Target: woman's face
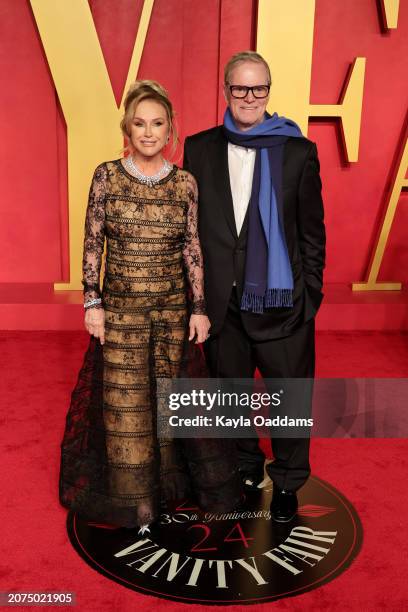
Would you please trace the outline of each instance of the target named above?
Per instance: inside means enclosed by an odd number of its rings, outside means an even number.
[[[158,102],[150,99],[147,99],[142,101],[136,106],[133,119],[130,128],[130,140],[135,152],[147,157],[151,158],[159,154],[163,148],[167,143],[169,131],[169,121],[167,115],[166,108]]]

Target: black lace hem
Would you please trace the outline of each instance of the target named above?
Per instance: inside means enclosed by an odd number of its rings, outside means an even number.
[[[71,399],[61,450],[59,489],[59,499],[63,506],[76,512],[87,520],[106,523],[119,527],[135,527],[154,522],[159,516],[162,501],[193,499],[204,511],[223,512],[234,510],[241,496],[241,488],[235,455],[235,447],[232,440],[205,439],[179,440],[156,440],[153,461],[135,464],[112,463],[107,456],[107,437],[111,435],[104,422],[104,412],[110,408],[103,400],[103,348],[98,340],[92,337]],[[180,376],[199,378],[208,376],[201,348],[186,339],[184,354],[180,368]],[[121,414],[124,409],[118,408],[115,413]]]

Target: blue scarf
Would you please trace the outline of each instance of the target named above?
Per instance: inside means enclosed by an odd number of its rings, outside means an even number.
[[[301,131],[297,124],[289,119],[265,113],[265,121],[246,131],[240,131],[236,127],[229,109],[224,114],[223,130],[228,141],[239,146],[256,149],[256,155],[251,196],[248,208],[248,234],[245,269],[245,279],[240,309],[262,314],[265,307],[293,307],[293,279],[290,260],[288,255],[283,224],[282,171],[284,145],[289,136],[302,137]]]

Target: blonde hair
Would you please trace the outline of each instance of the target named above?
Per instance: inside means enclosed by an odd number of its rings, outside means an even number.
[[[169,98],[168,93],[164,87],[156,81],[152,80],[138,80],[130,86],[124,101],[124,114],[120,124],[121,129],[123,134],[128,141],[128,144],[125,150],[129,150],[131,147],[130,139],[131,133],[130,127],[134,117],[136,107],[141,101],[149,99],[158,102],[165,108],[169,124],[169,137],[172,136],[171,156],[174,155],[179,140],[177,130],[175,123],[175,115],[172,104]]]
[[[238,63],[249,61],[263,64],[266,69],[268,78],[268,85],[271,85],[272,81],[270,69],[268,64],[264,58],[261,55],[254,51],[249,50],[237,53],[231,57],[225,66],[224,73],[224,85],[228,85],[231,73]]]

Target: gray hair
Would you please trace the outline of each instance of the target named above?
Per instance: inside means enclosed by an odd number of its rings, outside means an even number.
[[[229,84],[229,79],[232,71],[236,66],[238,64],[242,62],[249,61],[263,64],[267,72],[269,86],[272,82],[272,80],[269,66],[266,61],[261,55],[254,51],[249,50],[237,53],[231,57],[225,66],[224,73],[224,85]]]

